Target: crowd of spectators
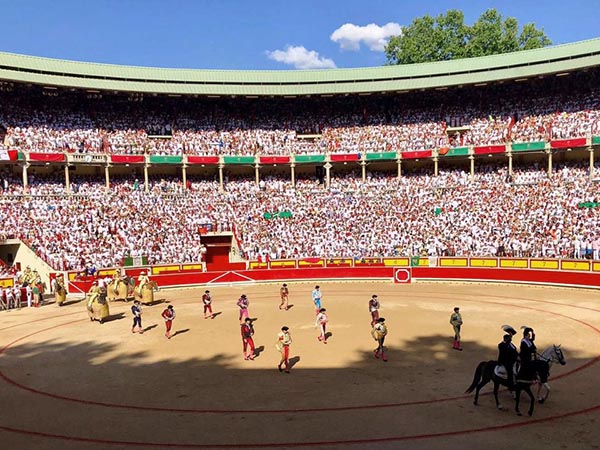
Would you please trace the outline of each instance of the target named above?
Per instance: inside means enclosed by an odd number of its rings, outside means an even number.
[[[149,97],[135,104],[117,96],[89,99],[78,93],[64,93],[50,98],[24,89],[0,94],[0,125],[5,131],[4,145],[8,148],[31,152],[75,152],[164,155],[272,155],[375,152],[420,150],[454,146],[479,145],[584,137],[600,133],[600,94],[598,69],[565,77],[553,77],[525,82],[445,91],[409,93],[385,96],[288,99],[196,99]]]
[[[331,178],[330,190],[314,179],[298,177],[294,188],[289,179],[276,176],[264,177],[258,186],[253,179],[232,176],[227,178],[222,192],[216,180],[191,177],[186,191],[178,178],[150,177],[148,192],[141,188],[139,181],[131,178],[114,178],[107,193],[103,177],[73,177],[74,192],[70,195],[60,192],[60,179],[39,177],[31,182],[31,195],[23,196],[15,179],[0,199],[0,236],[21,238],[56,270],[77,270],[91,262],[97,267],[115,266],[128,256],[147,256],[149,264],[198,261],[202,259],[202,233],[206,231],[231,231],[235,233],[241,254],[247,259],[268,258],[342,257],[357,258],[422,255],[449,255],[551,257],[585,257],[588,253],[597,257],[600,240],[600,208],[581,208],[580,203],[600,201],[598,186],[589,180],[587,163],[564,163],[556,166],[552,176],[548,177],[544,167],[536,164],[515,169],[511,178],[505,166],[490,165],[478,167],[473,181],[467,171],[461,169],[441,170],[437,178],[423,168],[400,177],[390,174],[370,172],[365,182],[357,172]]]
[[[263,176],[257,186],[254,179],[226,175],[222,192],[218,180],[189,176],[187,187],[176,177],[150,176],[148,192],[136,177],[112,175],[108,191],[104,177],[72,175],[67,196],[63,170],[51,174],[29,173],[27,191],[20,174],[3,171],[0,202],[0,239],[20,238],[56,270],[78,270],[91,264],[97,267],[115,266],[126,257],[147,256],[149,264],[200,261],[203,253],[202,234],[206,231],[234,231],[242,255],[247,259],[325,257],[359,258],[420,255],[451,255],[597,258],[600,245],[600,208],[579,206],[584,202],[595,206],[600,200],[597,184],[589,182],[587,163],[556,163],[551,178],[542,163],[516,168],[510,177],[506,166],[478,166],[474,179],[463,168],[440,170],[438,177],[425,169],[414,170],[400,178],[393,174],[371,172],[365,181],[359,172],[333,176],[328,190],[317,179],[297,177],[295,186],[283,176]],[[0,133],[4,137],[0,148],[36,152],[60,152],[177,155],[273,155],[405,151],[457,146],[529,142],[600,135],[600,75],[595,69],[584,73],[508,85],[384,96],[288,99],[180,99],[152,97],[134,103],[115,97],[89,99],[73,92],[47,97],[32,91],[0,92]]]

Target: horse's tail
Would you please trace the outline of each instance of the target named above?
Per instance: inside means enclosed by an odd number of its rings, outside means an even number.
[[[475,372],[472,384],[469,387],[465,392],[466,393],[471,393],[476,387],[480,382],[482,377],[484,367],[485,367],[488,362],[487,361],[483,361],[478,364],[478,365]]]

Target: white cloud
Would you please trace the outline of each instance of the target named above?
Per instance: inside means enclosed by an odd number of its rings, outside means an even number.
[[[308,50],[302,46],[288,46],[283,50],[267,51],[266,54],[271,59],[285,64],[292,65],[297,69],[316,69],[337,68],[333,60],[328,58],[320,57],[318,52]]]
[[[349,23],[344,24],[333,32],[330,37],[331,40],[339,44],[342,49],[347,50],[358,51],[362,42],[371,50],[374,51],[383,52],[389,38],[393,36],[402,34],[402,27],[397,23],[390,22],[382,26],[372,23],[365,26],[360,26]]]

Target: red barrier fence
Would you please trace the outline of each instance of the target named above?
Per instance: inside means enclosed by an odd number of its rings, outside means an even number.
[[[491,267],[487,268],[459,267],[409,267],[405,268],[373,266],[369,267],[327,267],[287,268],[277,269],[201,272],[166,272],[151,276],[151,280],[156,281],[160,287],[171,287],[197,285],[209,285],[241,283],[328,280],[386,280],[398,283],[408,283],[414,280],[429,280],[486,281],[552,285],[578,287],[600,287],[600,273],[588,271],[528,269]],[[69,281],[69,292],[87,292],[94,278]]]

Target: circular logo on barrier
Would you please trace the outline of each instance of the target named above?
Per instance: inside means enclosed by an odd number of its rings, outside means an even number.
[[[394,273],[394,279],[396,283],[409,283],[411,279],[410,270],[408,269],[396,269]]]
[[[93,159],[91,155],[89,155],[89,154],[84,157],[85,162],[92,162],[92,158]]]

